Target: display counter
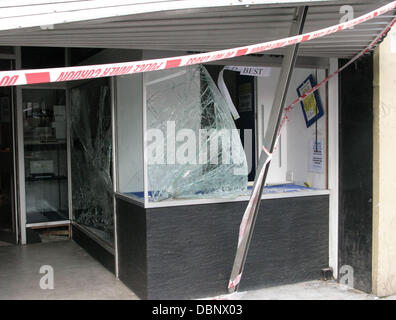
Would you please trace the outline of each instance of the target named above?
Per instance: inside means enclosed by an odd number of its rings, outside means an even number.
[[[252,186],[249,186],[244,194],[242,194],[233,198],[213,198],[191,199],[168,199],[161,201],[150,201],[152,192],[148,191],[148,202],[144,204],[144,191],[136,192],[116,193],[116,197],[146,208],[152,208],[172,206],[179,206],[203,204],[244,201],[248,201],[252,190]],[[325,190],[303,186],[291,183],[266,186],[263,190],[262,199],[270,199],[283,198],[298,197],[320,195],[328,195],[330,190]]]

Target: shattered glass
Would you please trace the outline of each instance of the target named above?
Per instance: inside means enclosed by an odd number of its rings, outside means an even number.
[[[168,199],[219,198],[232,198],[246,193],[248,168],[246,158],[240,138],[229,109],[223,97],[206,69],[201,65],[182,68],[146,73],[146,84],[147,132],[145,133],[149,200],[156,201]]]
[[[74,220],[84,226],[104,240],[113,243],[114,239],[113,200],[112,196],[113,192],[111,170],[112,146],[110,90],[106,79],[97,79],[71,90],[71,147],[72,181],[72,193],[73,215]]]

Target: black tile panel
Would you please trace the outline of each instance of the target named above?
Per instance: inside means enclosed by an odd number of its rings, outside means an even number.
[[[119,231],[118,235],[120,255],[120,278],[142,298],[155,299],[187,299],[225,294],[236,250],[239,227],[247,202],[236,202],[144,209],[118,198],[117,214]],[[240,290],[245,290],[320,278],[320,270],[328,266],[328,214],[329,196],[306,197],[263,200],[252,241],[241,283]],[[141,281],[132,280],[132,273],[139,273]],[[145,287],[146,291],[142,291],[140,287]]]

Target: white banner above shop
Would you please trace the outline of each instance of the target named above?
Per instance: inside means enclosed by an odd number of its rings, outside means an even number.
[[[225,66],[224,69],[227,70],[239,72],[242,75],[252,76],[261,77],[268,77],[270,76],[271,68],[269,67],[262,67],[244,66]]]

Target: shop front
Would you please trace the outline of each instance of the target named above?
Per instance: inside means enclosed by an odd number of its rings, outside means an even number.
[[[141,297],[150,299],[173,298],[195,298],[225,293],[228,283],[238,242],[239,227],[252,189],[252,182],[249,173],[255,170],[259,143],[266,128],[276,82],[279,75],[279,67],[269,67],[265,77],[249,77],[230,70],[223,73],[240,118],[235,121],[215,83],[223,66],[209,65],[115,78],[117,162],[118,182],[115,194],[119,278]],[[297,106],[289,116],[288,125],[282,130],[280,144],[274,155],[267,185],[264,190],[258,219],[246,263],[241,290],[321,278],[321,270],[329,267],[329,173],[327,152],[329,135],[327,89],[323,88],[318,96],[323,102],[325,113],[311,126],[307,126],[301,106]],[[294,73],[288,99],[292,102],[297,94],[296,90],[310,75],[321,82],[327,70],[319,68],[297,68]],[[243,121],[249,117],[255,119],[251,124]]]
[[[373,173],[391,176],[374,166],[378,133],[376,113],[383,109],[372,89],[382,93],[376,80],[392,61],[391,55],[379,69],[370,53],[383,40],[394,21],[394,3],[387,0],[348,1],[348,7],[338,1],[262,1],[248,5],[241,1],[206,3],[198,8],[190,0],[170,9],[145,1],[108,7],[85,7],[87,1],[75,1],[73,9],[62,4],[31,4],[21,11],[19,7],[8,7],[0,33],[0,71],[23,70],[17,73],[1,73],[0,86],[0,243],[27,245],[43,241],[47,234],[61,234],[76,242],[142,299],[176,299],[210,297],[238,289],[247,290],[322,278],[324,268],[328,277],[340,278],[345,267],[354,268],[356,288],[371,292],[381,256],[378,252],[388,252],[388,241],[377,235],[387,223],[378,224],[379,191],[386,190]],[[148,59],[160,59],[163,70],[147,71]],[[293,102],[319,83],[320,88],[300,102]],[[78,71],[53,70],[25,70],[80,66]],[[113,63],[126,62],[119,74]],[[100,64],[115,73],[103,73]],[[71,80],[76,73],[86,80]],[[389,204],[388,222],[393,213]],[[139,64],[138,73],[130,71]]]
[[[41,85],[16,87],[15,119],[16,161],[19,182],[15,200],[18,207],[19,240],[22,245],[35,242],[40,231],[52,228],[66,228],[72,238],[111,271],[142,299],[198,298],[226,293],[238,242],[239,226],[250,197],[261,144],[266,130],[281,65],[275,60],[261,66],[261,76],[242,74],[239,69],[210,64],[133,75]],[[288,121],[282,129],[278,146],[274,154],[240,288],[244,290],[320,278],[322,269],[329,267],[334,254],[331,220],[334,213],[334,197],[329,185],[338,183],[329,149],[336,146],[337,83],[332,82],[320,89],[315,99],[322,113],[309,123],[302,104],[296,105],[288,116]],[[16,47],[16,62],[26,67],[60,66],[74,64],[105,63],[115,52],[126,60],[137,60],[167,53],[142,50],[93,50],[61,49],[63,58],[56,61],[32,61],[32,57],[55,56],[51,51],[60,49]],[[303,59],[294,70],[286,103],[291,103],[299,94],[302,85],[308,81],[320,82],[335,65],[333,60],[324,59],[308,64]],[[224,82],[235,109],[233,113],[218,86],[219,78]]]

